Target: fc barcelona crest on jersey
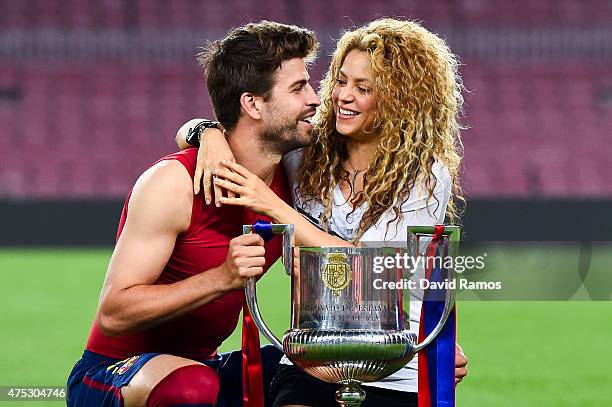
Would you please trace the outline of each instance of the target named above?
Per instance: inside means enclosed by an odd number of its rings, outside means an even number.
[[[329,253],[326,258],[327,262],[324,267],[322,274],[322,278],[324,285],[330,289],[336,296],[351,283],[352,276],[352,271],[350,266],[347,261],[348,258],[346,254],[340,253]]]
[[[125,373],[128,369],[134,365],[139,358],[141,356],[134,356],[132,357],[127,359],[123,364],[116,372],[117,375],[121,375]]]

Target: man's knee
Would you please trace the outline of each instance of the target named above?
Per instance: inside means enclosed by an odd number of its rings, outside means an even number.
[[[219,379],[215,371],[211,368],[207,366],[198,364],[194,364],[180,367],[171,372],[160,381],[151,391],[147,399],[146,407],[168,407],[178,405],[203,406],[215,404],[219,390]]]

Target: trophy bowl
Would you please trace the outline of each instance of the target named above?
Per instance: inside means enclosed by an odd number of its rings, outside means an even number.
[[[283,338],[283,351],[294,364],[313,376],[327,382],[336,383],[341,383],[345,381],[372,382],[388,376],[400,369],[410,361],[414,355],[412,349],[416,343],[416,334],[398,331],[364,330],[339,330],[293,329],[286,332]]]

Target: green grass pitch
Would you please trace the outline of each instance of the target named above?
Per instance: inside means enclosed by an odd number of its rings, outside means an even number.
[[[612,302],[575,301],[571,302],[489,302],[463,301],[458,304],[458,338],[469,358],[469,376],[457,390],[457,406],[612,406]],[[72,366],[80,356],[93,317],[111,249],[103,250],[24,249],[20,250],[0,250],[0,298],[2,302],[0,344],[0,386],[63,385]],[[263,314],[275,332],[281,334],[289,325],[289,279],[274,268],[262,281],[258,290]],[[239,348],[240,328],[224,343],[223,350]],[[42,402],[38,403],[0,402],[0,405],[25,405],[60,406],[62,402]]]

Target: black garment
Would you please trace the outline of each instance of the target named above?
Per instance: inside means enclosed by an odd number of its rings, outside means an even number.
[[[327,383],[311,376],[292,365],[281,364],[276,375],[272,381],[271,388],[271,393],[274,398],[273,407],[281,407],[287,405],[302,405],[314,407],[337,407],[338,405],[335,399],[335,393],[341,385]],[[361,407],[417,407],[418,403],[417,393],[411,392],[405,392],[368,386],[361,386],[366,393],[366,398]]]

